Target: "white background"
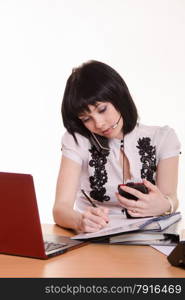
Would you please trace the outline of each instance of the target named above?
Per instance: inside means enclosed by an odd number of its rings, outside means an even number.
[[[180,160],[179,183],[178,188],[181,208],[185,209],[184,189],[185,181],[185,162],[184,158],[185,138],[185,33],[185,0],[179,0],[15,0],[0,0],[0,147],[0,171],[31,173],[34,178],[41,221],[45,223],[53,223],[52,208],[54,201],[56,183],[61,154],[60,147],[61,137],[64,132],[60,112],[61,102],[66,81],[71,72],[72,68],[89,59],[96,59],[109,64],[119,72],[125,80],[131,92],[139,112],[141,122],[150,125],[169,125],[175,129],[182,144],[182,154]]]

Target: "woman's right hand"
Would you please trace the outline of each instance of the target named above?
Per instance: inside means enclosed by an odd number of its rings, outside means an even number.
[[[109,221],[108,214],[108,208],[106,208],[99,206],[95,208],[89,206],[82,214],[81,224],[80,229],[80,231],[85,232],[95,232],[105,227]]]

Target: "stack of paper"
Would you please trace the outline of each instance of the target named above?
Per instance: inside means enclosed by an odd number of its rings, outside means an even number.
[[[117,235],[109,238],[109,243],[112,244],[128,244],[133,245],[131,244],[138,245],[176,245],[177,242],[179,242],[179,236],[177,235],[172,235],[164,234],[161,232],[139,231],[141,232],[128,233],[124,233],[121,235]]]
[[[72,239],[86,240],[107,242],[113,244],[123,244],[158,245],[175,245],[179,240],[179,235],[177,227],[177,223],[181,218],[180,212],[178,212],[170,215],[164,216],[144,218],[132,219],[127,219],[124,215],[118,216],[111,216],[109,224],[104,228],[94,233],[83,233],[73,236]]]

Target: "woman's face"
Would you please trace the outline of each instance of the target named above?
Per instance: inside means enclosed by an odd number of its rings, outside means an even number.
[[[123,137],[123,119],[121,115],[110,102],[98,102],[94,105],[89,105],[88,107],[90,111],[86,111],[79,115],[79,118],[87,129],[91,132],[103,136],[107,138],[117,138],[122,139]]]

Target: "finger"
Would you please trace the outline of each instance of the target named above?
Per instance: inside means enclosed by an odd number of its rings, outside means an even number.
[[[140,217],[141,217],[141,213],[137,210],[131,210],[127,209],[128,214],[135,218]]]
[[[132,210],[127,209],[127,211],[129,214],[130,215],[135,218],[140,217],[145,218],[150,217],[153,215],[148,212],[143,212],[142,210],[134,209],[136,210],[130,209]]]
[[[100,208],[94,208],[90,210],[89,210],[84,213],[85,218],[90,220],[92,222],[97,223],[100,228],[98,229],[100,229],[106,226],[107,224],[106,220],[105,219],[103,215],[102,217],[102,212]]]
[[[135,209],[141,209],[142,207],[141,202],[132,200],[129,200],[125,198],[123,200],[125,201],[122,201],[122,198],[120,201],[120,205],[125,208],[128,209],[132,209],[130,210]]]
[[[150,190],[155,192],[157,190],[157,186],[153,184],[149,181],[145,179],[143,179],[143,182],[146,187]]]
[[[108,208],[100,206],[102,213],[101,215],[107,224],[109,221],[109,215],[108,217],[109,209]]]
[[[92,227],[88,225],[84,225],[83,230],[83,232],[90,233],[96,232],[99,231],[99,228],[95,227]]]
[[[107,223],[109,222],[109,219],[107,214],[108,210],[107,209],[102,207],[98,207],[98,208],[93,209],[93,211],[92,211],[94,215],[95,215],[101,218]]]
[[[109,209],[106,207],[104,207],[100,206],[104,213],[107,214],[109,213]]]
[[[127,209],[138,209],[140,210],[144,208],[145,206],[144,200],[142,199],[141,201],[140,199],[136,201],[137,200],[134,200],[128,199],[118,194],[120,193],[117,193],[117,194],[117,198],[120,203],[121,206]]]
[[[134,206],[134,203],[132,203],[136,201],[132,200],[126,198],[122,196],[118,193],[115,193],[118,200],[119,201],[121,206],[128,209],[130,206],[130,204]]]
[[[88,226],[85,226],[83,232],[88,233],[93,233],[98,231],[99,230]]]
[[[93,221],[89,218],[87,214],[84,216],[83,217],[83,227],[85,232],[94,232],[99,230],[103,227],[101,225]]]

